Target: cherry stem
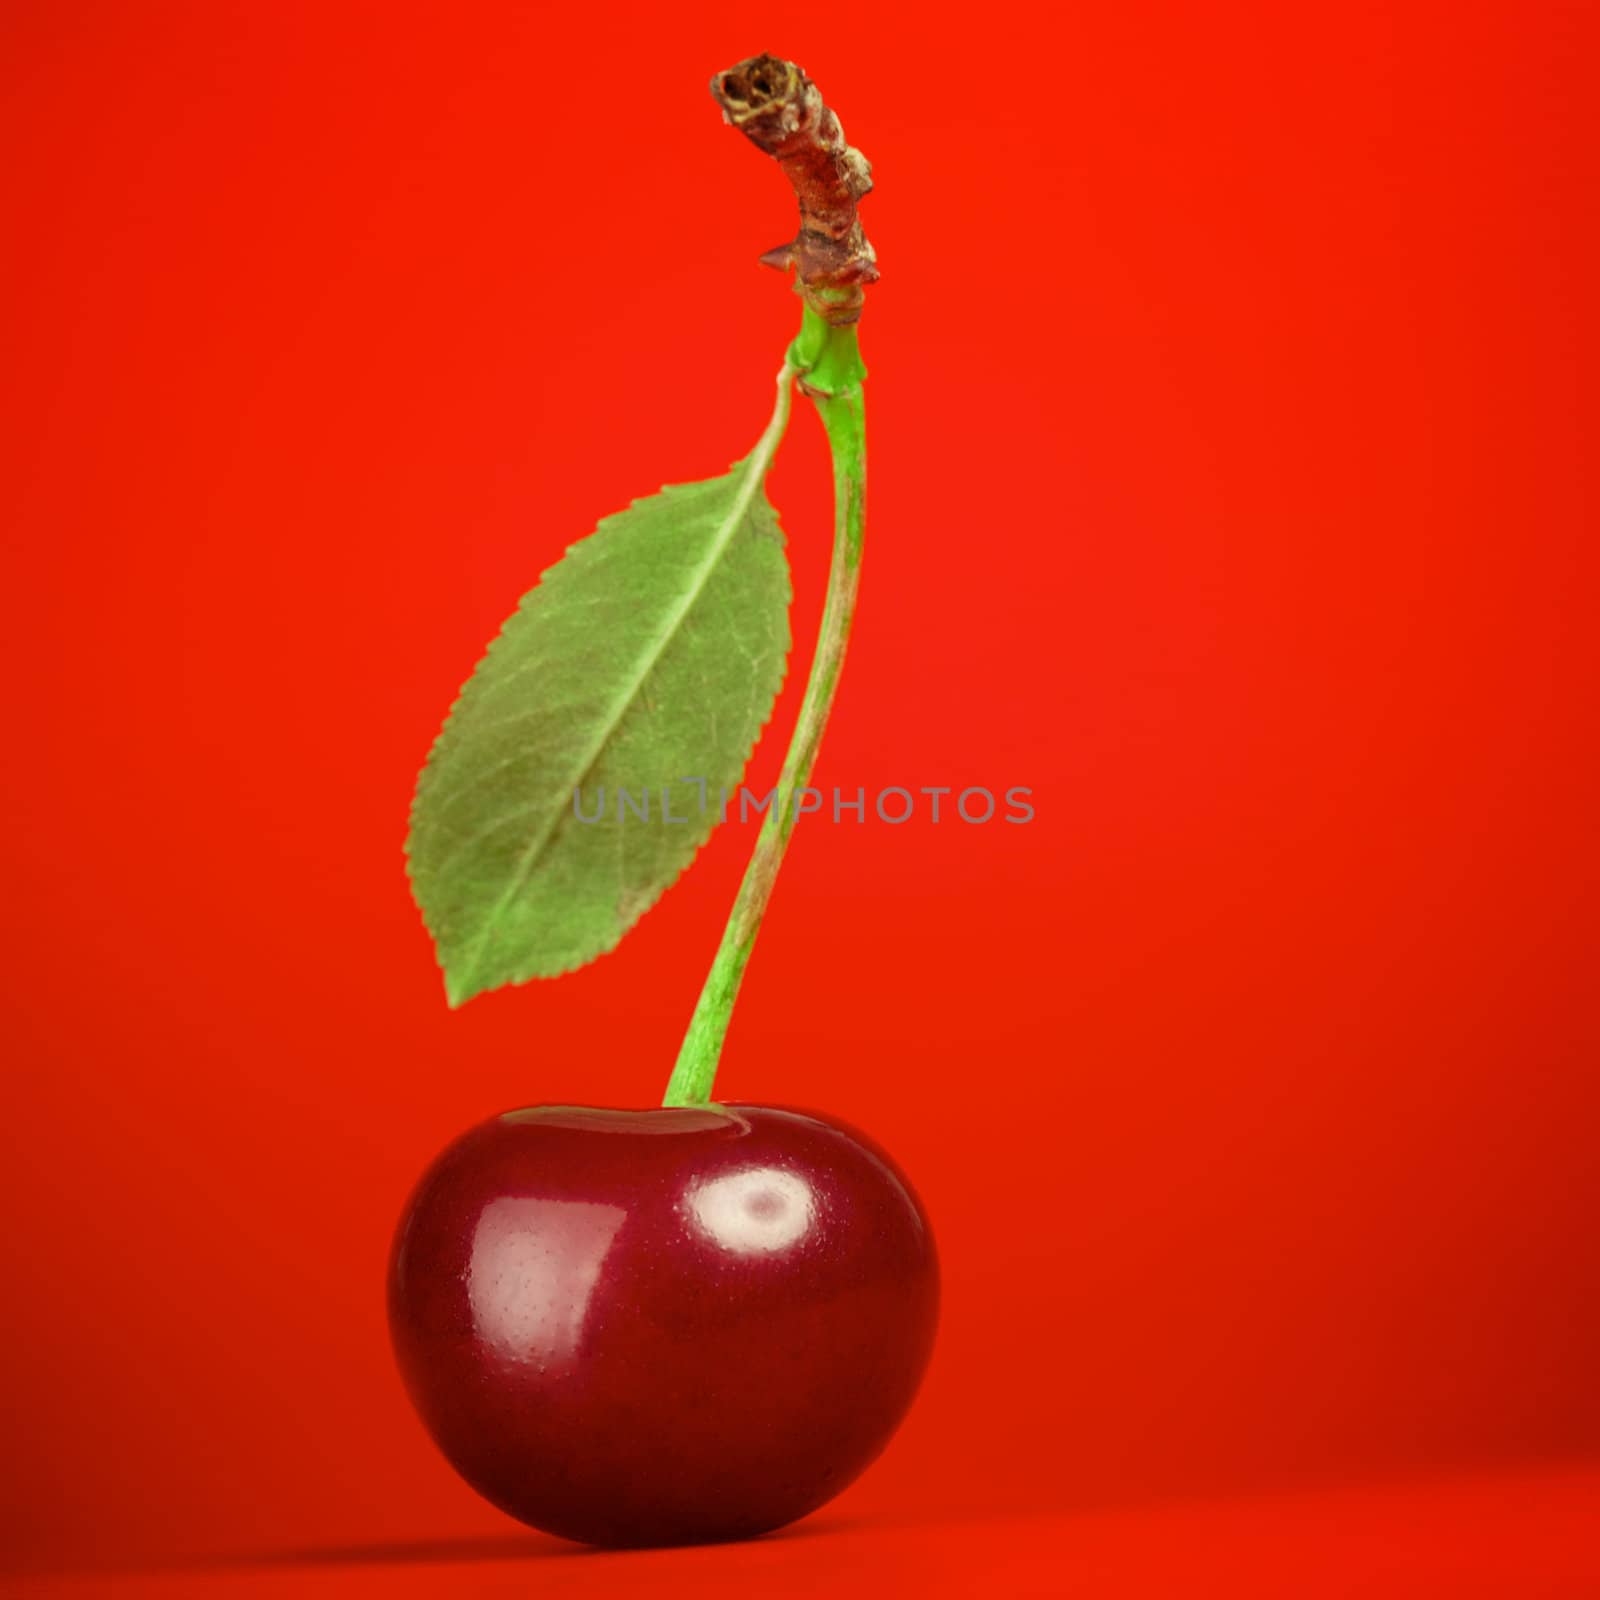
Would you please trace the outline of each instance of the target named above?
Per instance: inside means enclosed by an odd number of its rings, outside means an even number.
[[[718,1064],[745,971],[812,772],[840,678],[856,603],[865,527],[865,439],[861,365],[855,325],[834,326],[807,301],[800,334],[788,350],[787,366],[816,406],[831,448],[835,503],[835,534],[829,580],[818,638],[800,711],[773,801],[767,811],[714,960],[698,1000],[663,1099],[666,1107],[709,1103]]]

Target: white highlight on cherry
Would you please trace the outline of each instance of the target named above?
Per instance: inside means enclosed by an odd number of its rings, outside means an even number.
[[[752,1167],[696,1183],[686,1194],[689,1212],[701,1229],[723,1248],[738,1254],[771,1254],[794,1245],[811,1229],[817,1208],[811,1186],[797,1174],[774,1167]]]

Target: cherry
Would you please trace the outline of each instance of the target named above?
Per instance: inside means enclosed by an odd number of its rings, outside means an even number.
[[[398,1227],[389,1274],[390,1327],[401,1373],[422,1419],[446,1457],[475,1489],[510,1515],[549,1533],[607,1546],[682,1544],[748,1538],[803,1517],[837,1494],[881,1452],[912,1402],[931,1351],[937,1315],[938,1271],[932,1235],[913,1190],[887,1155],[861,1133],[813,1113],[747,1104],[630,1111],[548,1105],[510,1112],[474,1127],[444,1151],[418,1184]]]

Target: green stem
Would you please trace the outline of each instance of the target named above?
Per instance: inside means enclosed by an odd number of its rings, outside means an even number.
[[[865,523],[865,443],[861,364],[854,326],[834,327],[808,305],[800,334],[789,350],[788,362],[817,408],[831,447],[835,500],[835,537],[829,580],[817,645],[796,727],[781,772],[776,799],[767,812],[711,968],[693,1014],[663,1100],[667,1106],[708,1104],[737,995],[795,822],[799,795],[809,782],[840,677],[856,602]]]

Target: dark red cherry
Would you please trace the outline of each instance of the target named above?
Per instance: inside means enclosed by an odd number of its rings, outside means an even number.
[[[390,1325],[399,1366],[416,1408],[446,1457],[481,1494],[518,1519],[554,1534],[601,1545],[650,1545],[742,1539],[795,1521],[836,1495],[881,1452],[910,1405],[930,1354],[937,1316],[938,1276],[933,1239],[913,1190],[887,1155],[862,1134],[810,1112],[745,1105],[627,1111],[549,1106],[510,1112],[471,1129],[441,1155],[417,1186],[398,1227],[389,1276]]]

